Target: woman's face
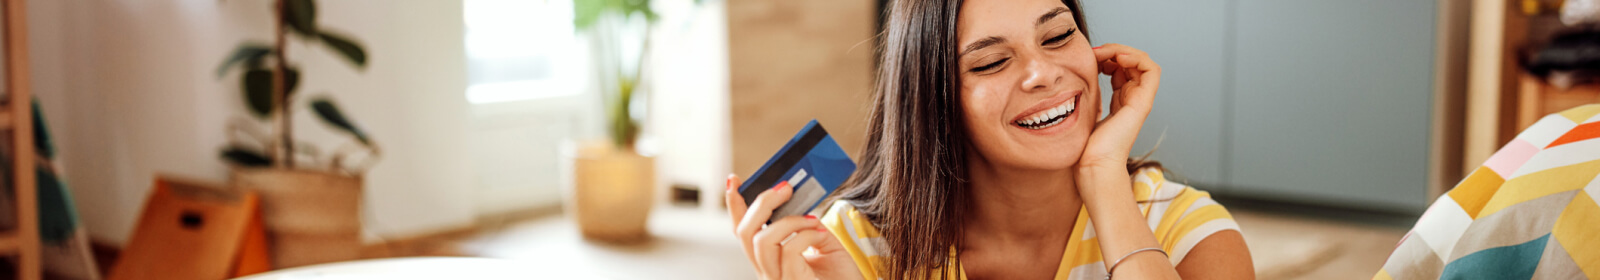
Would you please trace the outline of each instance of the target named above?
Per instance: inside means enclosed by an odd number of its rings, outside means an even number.
[[[979,157],[992,164],[1034,170],[1056,170],[1074,166],[1081,155],[1098,114],[1099,97],[1097,64],[1091,46],[1080,30],[1067,6],[1058,0],[967,0],[961,8],[957,25],[958,54],[964,119]]]

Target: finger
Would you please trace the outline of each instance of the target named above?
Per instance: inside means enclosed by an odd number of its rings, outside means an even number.
[[[779,185],[762,193],[751,204],[745,213],[737,226],[736,232],[741,240],[752,240],[756,233],[760,231],[769,219],[774,209],[789,199],[791,190],[787,187],[789,183],[785,182],[779,182]]]
[[[1124,54],[1119,54],[1114,61],[1124,68],[1130,70],[1134,75],[1132,78],[1138,85],[1154,88],[1159,86],[1159,79],[1161,71],[1159,64],[1155,63],[1147,54],[1141,51]]]
[[[1149,71],[1157,71],[1160,67],[1152,62],[1147,53],[1141,50],[1123,45],[1111,43],[1093,49],[1097,62],[1114,62],[1122,68],[1126,68],[1140,72]],[[1103,66],[1102,69],[1108,68]]]
[[[1134,87],[1138,89],[1126,91],[1123,102],[1128,105],[1134,105],[1148,107],[1153,100],[1157,88],[1159,88],[1161,71],[1160,66],[1149,59],[1147,55],[1139,54],[1130,54],[1126,55],[1118,55],[1117,61],[1119,65],[1125,67],[1123,71],[1128,73],[1130,81],[1123,87]]]
[[[725,200],[725,204],[728,208],[732,224],[731,229],[733,233],[740,241],[742,251],[751,265],[757,267],[759,274],[759,265],[755,261],[751,245],[751,240],[740,234],[738,228],[741,222],[747,207],[742,196],[737,190],[738,182],[736,175],[730,174],[727,179],[726,188],[724,195]]]
[[[817,229],[818,227],[800,229],[794,236],[781,245],[781,258],[780,256],[782,274],[788,279],[814,279],[807,275],[810,270],[810,266],[804,254],[806,250],[812,247],[822,240],[825,234]]]
[[[1120,69],[1112,75],[1111,83],[1114,90],[1119,92],[1125,88],[1128,87],[1130,73],[1125,69],[1118,68]]]
[[[1096,47],[1092,48],[1095,58],[1097,62],[1106,61],[1114,58],[1116,54],[1123,53],[1119,50],[1123,50],[1125,46],[1113,43],[1109,43]]]
[[[776,266],[768,266],[764,267],[759,263],[757,249],[753,242],[755,235],[762,230],[774,209],[788,199],[787,182],[780,182],[779,186],[765,191],[754,200],[744,212],[741,219],[737,223],[735,232],[745,249],[748,257],[756,263],[758,273],[768,274],[763,270],[769,268],[776,270]]]
[[[1149,90],[1149,94],[1152,95],[1155,93],[1155,89],[1159,88],[1161,73],[1161,68],[1158,64],[1146,57],[1144,62],[1140,64],[1139,82],[1138,85]]]
[[[1147,54],[1141,51],[1134,50],[1130,52],[1117,54],[1113,61],[1117,62],[1120,66],[1124,68],[1136,70],[1141,72],[1152,71],[1158,66],[1151,61]]]
[[[1123,99],[1125,95],[1123,90],[1116,90],[1111,97],[1110,104],[1107,117],[1112,116],[1119,112],[1122,107],[1123,103]]]
[[[1120,54],[1144,54],[1144,51],[1124,45],[1112,43],[1108,43],[1092,49],[1097,61],[1105,61],[1113,59]]]
[[[799,231],[810,231],[821,224],[812,216],[795,216],[778,219],[756,234],[753,239],[754,254],[757,265],[762,274],[770,278],[777,278],[782,275],[783,270],[782,263],[782,246],[783,242]]]
[[[740,229],[759,229],[771,219],[772,212],[779,206],[788,201],[792,193],[792,189],[786,181],[781,181],[778,185],[765,191],[761,194],[752,202],[741,220]]]
[[[812,245],[813,248],[816,248],[818,253],[824,255],[844,250],[842,243],[838,241],[836,236],[832,229],[832,228],[827,227],[825,223],[823,226],[818,228],[823,237],[815,244]]]
[[[724,194],[725,204],[729,211],[730,217],[736,233],[737,226],[742,219],[747,208],[744,199],[737,189],[738,183],[736,175],[730,174],[727,179],[725,186],[726,190]]]
[[[1112,75],[1117,72],[1121,69],[1120,65],[1119,65],[1113,61],[1099,61],[1098,65],[1100,72],[1105,75]]]
[[[815,254],[809,254],[805,256],[813,271],[819,279],[860,279],[855,270],[846,269],[836,272],[844,275],[822,275],[826,272],[816,271],[816,268],[850,268],[857,267],[853,259],[849,257],[844,245],[838,240],[843,236],[849,236],[842,228],[827,227],[825,223],[820,239],[809,247],[816,249]]]

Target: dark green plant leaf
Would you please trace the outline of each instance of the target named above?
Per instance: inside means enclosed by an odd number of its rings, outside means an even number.
[[[359,44],[345,37],[327,32],[320,33],[321,41],[327,46],[336,51],[349,61],[361,69],[365,69],[367,59],[367,55],[363,47]]]
[[[270,114],[273,106],[272,81],[273,76],[271,71],[263,69],[254,69],[246,72],[242,80],[242,89],[247,106],[258,119],[266,119]]]
[[[56,152],[55,145],[45,118],[45,114],[42,111],[41,105],[37,96],[32,96],[31,108],[33,122],[32,125],[34,137],[35,149],[39,156],[45,159],[54,159]]]
[[[232,66],[241,62],[252,61],[247,64],[258,64],[263,58],[272,53],[272,49],[266,45],[251,43],[245,43],[238,47],[216,70],[216,74],[219,78],[225,75]]]
[[[364,132],[360,129],[339,110],[337,105],[325,97],[320,97],[311,101],[311,107],[324,122],[346,132],[350,133],[362,143],[368,145],[372,144]]]
[[[253,167],[263,167],[272,165],[272,159],[268,157],[263,153],[253,150],[235,146],[231,146],[224,149],[221,153],[221,157],[226,160],[240,166]]]
[[[258,68],[246,72],[243,78],[243,85],[244,99],[254,116],[261,120],[267,118],[273,110],[273,88],[272,71]],[[286,93],[292,95],[298,85],[300,74],[297,68],[291,67],[285,69],[286,73],[285,77]]]
[[[295,67],[289,67],[285,69],[286,73],[285,77],[286,89],[285,93],[292,96],[297,88],[300,76],[300,72]]]
[[[313,0],[285,0],[285,5],[284,18],[283,22],[290,26],[290,29],[299,35],[307,37],[313,37],[318,34],[316,22],[316,8]]]

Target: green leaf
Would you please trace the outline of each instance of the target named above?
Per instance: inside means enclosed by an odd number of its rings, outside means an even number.
[[[249,167],[263,167],[272,165],[272,160],[263,153],[253,150],[235,146],[231,146],[224,149],[221,153],[222,158],[237,165]]]
[[[240,46],[220,65],[216,71],[218,77],[224,76],[233,65],[243,62],[250,61],[250,64],[258,64],[266,56],[272,53],[272,49],[266,45],[251,43],[245,43]]]
[[[365,69],[367,58],[366,52],[361,45],[345,37],[327,32],[319,33],[322,43],[336,51],[349,61],[357,66],[358,68]]]
[[[252,113],[258,118],[263,119],[267,118],[273,110],[273,74],[271,70],[263,69],[254,69],[246,72],[243,78],[243,85],[244,99]],[[297,68],[290,67],[286,69],[285,82],[287,90],[284,92],[287,94],[292,94],[298,85],[300,74]]]
[[[610,133],[615,145],[620,148],[631,149],[636,140],[638,129],[638,123],[634,121],[630,115],[633,95],[637,85],[637,79],[622,78],[618,77],[618,95],[615,99],[611,100],[610,109]]]
[[[328,124],[351,134],[364,144],[371,145],[370,141],[364,132],[360,129],[341,112],[333,101],[324,97],[313,99],[310,106],[322,120]]]
[[[296,33],[303,36],[310,37],[318,35],[315,17],[316,17],[316,8],[313,0],[285,0],[285,9],[283,22],[289,25],[290,29]]]
[[[651,9],[649,0],[576,0],[574,3],[574,24],[576,29],[585,30],[591,27],[603,16],[608,12],[613,12],[626,18],[638,14],[643,16],[649,21],[653,21],[657,18],[657,14]]]
[[[574,25],[576,29],[583,30],[588,29],[596,23],[603,12],[612,0],[576,0],[574,3]]]
[[[622,15],[631,16],[635,14],[639,14],[645,17],[648,22],[653,22],[658,18],[657,14],[650,8],[650,0],[621,0],[624,4],[623,9],[620,11]]]
[[[263,69],[254,69],[246,72],[243,78],[242,87],[246,104],[253,114],[259,119],[266,119],[270,114],[273,106],[272,81],[273,76],[271,71]]]
[[[285,80],[286,88],[285,93],[292,96],[296,89],[297,88],[300,76],[300,72],[296,68],[292,67],[288,67],[285,69],[286,73]]]

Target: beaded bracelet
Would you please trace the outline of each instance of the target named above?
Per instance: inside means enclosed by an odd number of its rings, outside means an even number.
[[[1126,254],[1112,263],[1112,265],[1108,267],[1107,272],[1105,279],[1110,280],[1112,277],[1112,273],[1116,267],[1129,257],[1137,253],[1148,251],[1153,251],[1161,253],[1165,257],[1169,257],[1167,252],[1160,248],[1154,247],[1148,247],[1134,250]]]

